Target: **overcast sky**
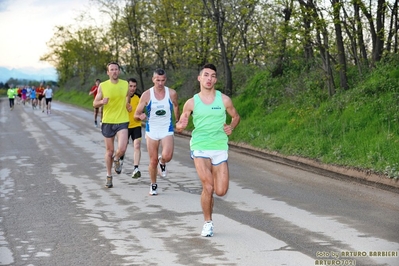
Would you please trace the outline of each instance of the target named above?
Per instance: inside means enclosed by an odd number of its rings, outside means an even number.
[[[0,66],[10,68],[22,68],[26,67],[43,68],[49,67],[50,65],[38,59],[48,52],[47,43],[55,33],[55,26],[67,26],[76,23],[75,18],[84,11],[90,11],[90,0],[0,0]]]

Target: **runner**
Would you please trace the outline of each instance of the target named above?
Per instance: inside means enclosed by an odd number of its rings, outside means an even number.
[[[176,124],[176,131],[180,132],[185,129],[188,123],[189,116],[193,117],[194,128],[190,142],[191,157],[193,158],[195,167],[202,184],[201,203],[204,218],[204,222],[201,235],[205,237],[212,237],[214,227],[212,217],[214,202],[214,195],[223,196],[227,193],[229,185],[228,152],[228,136],[233,133],[233,129],[240,123],[240,117],[233,104],[231,99],[226,95],[215,89],[215,85],[217,81],[217,74],[216,67],[212,64],[205,64],[197,77],[200,84],[200,92],[196,94],[184,104],[183,111],[180,119]],[[231,120],[230,124],[226,124],[226,112],[231,116]]]
[[[22,103],[24,106],[26,101],[27,95],[27,90],[25,85],[21,90],[21,97]]]
[[[9,99],[9,102],[10,110],[13,110],[14,106],[14,101],[15,97],[17,94],[17,92],[12,87],[12,85],[7,91],[7,95]]]
[[[139,102],[140,95],[136,93],[137,85],[137,80],[133,78],[128,79],[129,87],[130,104],[132,108],[131,112],[129,112],[128,138],[128,143],[130,138],[133,144],[134,152],[133,160],[134,166],[133,172],[132,174],[132,178],[137,178],[141,177],[141,173],[139,169],[139,165],[141,157],[141,149],[142,127],[142,121],[134,119],[134,114]],[[124,154],[120,159],[122,165],[124,158]]]
[[[100,79],[96,79],[95,83],[92,87],[89,92],[89,95],[93,95],[94,100],[96,96],[98,91],[98,87],[101,81]],[[102,117],[102,108],[100,107],[98,108],[94,108],[94,123],[95,127],[98,127],[97,119],[99,112],[100,114],[100,123],[101,125]]]
[[[43,93],[45,97],[46,107],[47,110],[47,114],[51,114],[51,104],[53,95],[53,91],[51,87],[48,84],[47,86]]]
[[[176,91],[165,86],[167,79],[166,72],[162,69],[155,69],[152,79],[154,86],[144,92],[141,97],[140,101],[135,113],[135,118],[142,121],[147,119],[146,126],[146,133],[147,149],[150,157],[149,170],[150,178],[151,182],[149,195],[157,195],[157,168],[159,167],[158,172],[161,177],[166,177],[167,174],[166,163],[172,159],[174,150],[174,129],[172,117],[174,112],[175,120],[178,121],[180,116],[178,104],[178,96]],[[158,156],[159,148],[162,147],[160,156],[159,154]],[[145,108],[147,113],[143,112]]]
[[[36,95],[36,91],[34,86],[32,86],[31,93],[30,92],[30,97],[32,108],[32,109],[36,109],[37,103]]]
[[[113,188],[113,179],[111,171],[113,163],[115,172],[119,175],[122,171],[122,165],[120,159],[125,153],[127,145],[127,141],[129,118],[128,112],[131,112],[130,99],[128,91],[128,82],[125,80],[119,79],[120,67],[117,62],[112,62],[107,65],[107,73],[109,79],[101,83],[98,88],[98,92],[93,102],[93,107],[96,108],[103,107],[103,119],[101,129],[104,139],[106,152],[105,153],[105,162],[107,173],[105,188]],[[117,148],[115,151],[115,139],[117,137]]]
[[[38,103],[39,109],[42,109],[43,114],[44,112],[44,92],[45,88],[43,87],[43,83],[40,83],[39,87],[36,88],[36,92],[38,100],[37,105]]]
[[[20,104],[22,97],[22,89],[20,87],[16,86],[14,89],[16,92],[17,90],[17,104]]]

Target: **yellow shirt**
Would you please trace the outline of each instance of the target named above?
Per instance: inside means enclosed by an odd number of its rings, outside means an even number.
[[[133,111],[129,112],[129,124],[128,128],[130,128],[141,127],[142,123],[141,120],[135,120],[134,118],[134,114],[138,105],[139,101],[139,96],[136,94],[134,94],[132,98],[131,96],[130,104],[132,108],[132,110]]]
[[[108,103],[103,106],[103,113],[102,122],[110,124],[118,124],[125,123],[129,122],[129,114],[126,108],[126,98],[128,90],[128,82],[124,80],[119,79],[117,83],[113,84],[110,80],[105,81],[100,84],[102,92],[103,98],[109,98]]]

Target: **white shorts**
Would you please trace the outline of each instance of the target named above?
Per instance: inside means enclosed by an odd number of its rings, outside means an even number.
[[[195,151],[191,151],[191,157],[192,159],[197,158],[206,158],[211,160],[212,165],[218,165],[224,162],[227,162],[228,156],[228,151],[226,150],[204,150],[206,151],[198,150],[193,150]]]
[[[156,132],[150,132],[146,131],[146,136],[152,139],[153,140],[161,140],[167,136],[174,135],[174,132],[162,132],[158,131]]]

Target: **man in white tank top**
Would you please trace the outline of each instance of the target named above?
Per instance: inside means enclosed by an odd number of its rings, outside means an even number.
[[[180,114],[178,104],[178,97],[176,91],[165,86],[166,80],[167,80],[166,73],[163,69],[155,69],[152,79],[154,86],[144,92],[141,97],[135,113],[135,119],[146,120],[146,135],[147,149],[150,157],[149,172],[151,181],[150,190],[150,195],[157,195],[157,168],[159,163],[159,175],[165,178],[167,173],[166,168],[166,163],[172,160],[174,148],[174,125],[172,117],[172,111],[177,122],[180,118]],[[162,147],[161,153],[158,157],[158,152],[160,143]]]

